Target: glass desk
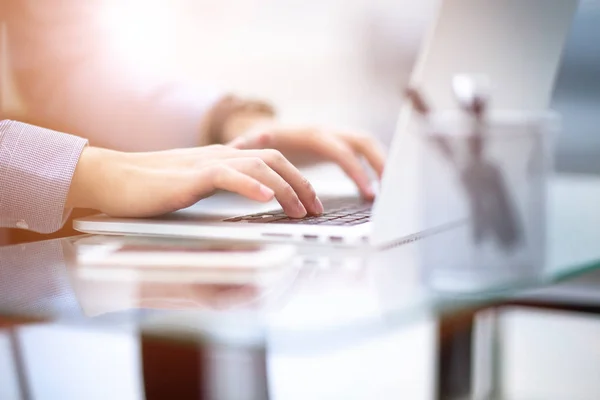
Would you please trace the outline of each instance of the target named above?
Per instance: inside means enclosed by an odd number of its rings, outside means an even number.
[[[444,349],[444,343],[453,343],[462,327],[471,327],[473,311],[501,304],[529,290],[554,284],[600,267],[600,179],[583,176],[559,176],[552,183],[549,209],[548,250],[545,265],[517,271],[483,269],[468,271],[450,269],[443,261],[429,268],[420,268],[418,248],[425,244],[442,255],[455,250],[453,239],[468,227],[459,226],[429,238],[380,250],[301,246],[294,257],[277,267],[237,282],[228,281],[221,275],[208,276],[197,270],[125,271],[82,262],[82,256],[122,242],[143,240],[151,245],[169,246],[170,240],[90,236],[83,236],[0,248],[0,314],[9,330],[24,323],[74,327],[114,332],[138,332],[147,350],[165,362],[178,351],[161,346],[206,347],[244,351],[251,363],[246,368],[263,376],[271,375],[265,366],[265,352],[283,357],[309,357],[355,349],[394,333],[426,326],[437,340],[417,358],[428,359],[433,353],[450,359],[452,351]],[[148,357],[144,359],[145,393],[166,393],[160,375],[168,374],[164,366],[155,370],[146,364]],[[444,370],[453,366],[439,359],[434,368],[439,378],[436,387],[438,398],[452,398],[442,381],[452,375]],[[196,379],[190,388],[178,381],[187,374],[171,376],[168,394],[186,387],[192,392],[200,390]],[[267,397],[267,384],[263,381],[251,391],[255,399]],[[222,394],[214,398],[226,398],[227,389],[220,386],[210,392]],[[174,369],[185,362],[171,360]],[[243,379],[255,381],[254,372]]]

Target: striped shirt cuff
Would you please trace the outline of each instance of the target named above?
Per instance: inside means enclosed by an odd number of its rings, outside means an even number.
[[[27,229],[42,233],[51,233],[61,228],[71,211],[65,209],[65,204],[73,175],[81,153],[87,144],[86,140],[78,137],[18,122],[5,120],[0,122],[0,226],[5,227]]]

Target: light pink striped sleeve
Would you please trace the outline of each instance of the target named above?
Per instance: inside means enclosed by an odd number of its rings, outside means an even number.
[[[27,229],[42,233],[51,233],[61,228],[71,211],[65,209],[65,204],[71,181],[82,150],[87,144],[86,140],[78,137],[14,121],[5,120],[0,122],[0,226],[5,227]]]

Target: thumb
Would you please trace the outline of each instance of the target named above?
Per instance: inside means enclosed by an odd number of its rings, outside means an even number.
[[[270,131],[257,131],[255,132],[251,132],[242,136],[237,137],[228,143],[228,147],[229,146],[239,149],[261,149],[273,147],[274,143],[274,133]]]
[[[232,147],[238,149],[248,149],[249,147],[249,141],[247,137],[241,136],[236,138],[228,143],[227,142],[227,146]]]

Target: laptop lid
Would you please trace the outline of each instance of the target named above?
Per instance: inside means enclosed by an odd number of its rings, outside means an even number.
[[[451,92],[451,78],[458,73],[486,74],[492,81],[492,109],[529,110],[543,110],[548,107],[567,34],[578,4],[578,0],[440,0],[437,14],[424,41],[410,80],[411,85],[420,88],[439,111],[458,108]],[[435,186],[439,196],[428,191],[427,199],[422,195],[420,182],[421,144],[415,133],[416,117],[406,101],[400,112],[397,128],[390,151],[379,196],[374,210],[371,242],[376,246],[445,225],[467,217],[466,209],[460,198],[447,195],[453,191],[449,186],[453,180],[452,172],[441,160],[438,165],[430,165],[439,181]],[[425,201],[427,203],[427,223],[421,216]]]

